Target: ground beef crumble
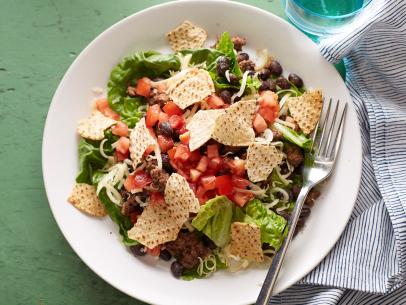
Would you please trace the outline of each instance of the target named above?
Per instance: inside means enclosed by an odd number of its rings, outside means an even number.
[[[169,242],[165,244],[166,249],[175,257],[176,257],[181,265],[189,269],[195,267],[200,263],[198,257],[203,259],[211,253],[211,249],[207,246],[206,246],[202,240],[200,240],[194,232],[185,231],[181,231],[178,236],[176,240]]]

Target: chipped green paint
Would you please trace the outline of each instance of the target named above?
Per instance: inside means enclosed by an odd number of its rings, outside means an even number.
[[[0,21],[0,142],[0,190],[1,198],[0,229],[0,267],[1,281],[0,288],[1,304],[16,305],[64,305],[71,304],[102,305],[139,305],[144,303],[135,300],[118,291],[103,281],[83,264],[64,239],[52,217],[44,191],[41,172],[41,145],[44,122],[53,93],[64,73],[76,56],[92,39],[109,26],[128,15],[144,8],[165,1],[123,0],[119,1],[103,0],[29,0],[1,0]],[[281,15],[282,11],[279,0],[271,1],[248,0],[242,1],[274,12]]]

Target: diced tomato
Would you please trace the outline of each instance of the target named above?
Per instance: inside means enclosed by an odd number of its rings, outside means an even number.
[[[120,115],[111,109],[109,105],[108,100],[104,98],[96,100],[96,106],[97,110],[104,114],[106,116],[115,120],[119,120],[120,119]]]
[[[154,151],[154,145],[152,144],[148,146],[143,155],[143,156],[147,156]]]
[[[145,77],[142,78],[137,80],[136,90],[136,94],[142,96],[146,97],[150,96],[151,92],[151,81],[149,78]]]
[[[163,108],[163,111],[170,116],[174,115],[178,115],[179,116],[183,115],[183,113],[182,109],[177,106],[174,102],[168,101]]]
[[[190,154],[189,160],[193,162],[196,162],[200,160],[201,159],[201,155],[199,150],[197,149],[192,152]]]
[[[174,147],[174,142],[172,138],[167,137],[160,135],[158,135],[157,140],[158,144],[162,153],[166,152],[170,149]]]
[[[160,247],[159,245],[151,249],[147,247],[145,247],[146,251],[146,253],[147,253],[153,256],[159,256],[160,254]]]
[[[245,189],[249,184],[250,186],[250,181],[241,177],[233,175],[232,178],[232,183],[234,187]]]
[[[189,184],[189,186],[196,195],[197,187],[196,183],[191,182],[187,183]]]
[[[190,180],[189,170],[185,169],[177,168],[173,166],[171,167],[176,168],[176,172],[182,176],[188,181]]]
[[[164,112],[161,111],[159,115],[159,120],[158,118],[159,123],[168,122],[169,120],[169,115]]]
[[[178,130],[179,135],[181,135],[187,132],[188,132],[188,131],[185,126],[186,125],[182,125],[184,126],[179,129]]]
[[[117,161],[121,162],[122,161],[128,158],[129,156],[129,151],[128,151],[124,154],[123,154],[116,150],[115,153],[115,154]]]
[[[163,195],[161,193],[157,192],[151,192],[150,197],[150,202],[153,204],[160,204],[164,205],[165,204],[165,200]]]
[[[243,176],[245,173],[245,161],[241,159],[237,158],[239,159],[234,159],[228,160],[226,164],[230,169],[232,174],[240,176]]]
[[[259,100],[260,107],[258,113],[269,123],[273,123],[278,116],[279,110],[278,96],[273,92],[271,91],[262,91]]]
[[[219,157],[219,149],[217,144],[212,144],[207,146],[207,154],[208,158],[213,159],[211,158]]]
[[[190,179],[192,182],[196,182],[200,177],[202,173],[199,171],[195,169],[191,169],[190,172]]]
[[[207,102],[210,108],[215,109],[223,108],[221,107],[225,104],[223,100],[218,96],[214,94],[208,97]]]
[[[185,124],[185,120],[183,116],[176,115],[172,115],[171,117],[170,115],[169,122],[170,124],[173,129],[181,129]]]
[[[113,125],[112,128],[112,133],[115,135],[124,137],[128,137],[129,131],[128,126],[124,123],[120,121],[116,123],[118,124]]]
[[[217,190],[220,195],[227,195],[231,194],[233,190],[232,179],[230,175],[222,175],[224,176],[220,176],[216,177],[215,185]]]
[[[214,170],[217,171],[221,168],[222,163],[222,159],[219,157],[214,157],[216,158],[209,159],[209,163],[208,164],[209,168]]]
[[[130,213],[129,215],[131,223],[134,224],[136,224],[138,219],[139,215],[138,213]]]
[[[169,155],[170,160],[175,160],[176,148],[176,147],[173,148],[167,151],[168,157]]]
[[[207,170],[209,160],[208,157],[204,156],[202,156],[196,168],[198,170],[203,173],[204,172]]]
[[[134,173],[128,176],[124,183],[124,186],[126,190],[130,192],[133,190],[137,189],[141,189],[152,182],[151,178],[146,172],[141,170]]]
[[[196,191],[196,196],[198,199],[200,203],[200,204],[204,204],[208,199],[209,198],[205,195],[206,193],[206,191],[203,186],[199,185]]]
[[[158,104],[154,104],[154,105],[148,107],[148,109],[146,113],[146,126],[149,127],[154,127],[157,122],[158,123],[160,111],[161,113],[160,107]]]
[[[191,154],[189,149],[188,146],[181,144],[176,147],[176,151],[174,157],[175,160],[186,161],[188,160]]]
[[[253,126],[255,130],[257,133],[261,133],[265,131],[267,128],[267,124],[264,118],[258,113],[257,113],[254,118],[253,122]]]
[[[189,144],[190,137],[190,133],[188,130],[187,132],[180,134],[179,138],[181,142],[185,144]]]
[[[200,182],[203,187],[206,191],[215,189],[216,187],[216,177],[213,175],[209,175],[211,176],[205,176],[201,177]]]
[[[126,154],[128,152],[130,144],[130,140],[126,137],[120,137],[118,144],[116,148],[117,151],[123,154]]]
[[[241,207],[242,207],[249,201],[254,198],[254,195],[251,193],[239,192],[235,192],[233,195],[233,201],[238,205]]]

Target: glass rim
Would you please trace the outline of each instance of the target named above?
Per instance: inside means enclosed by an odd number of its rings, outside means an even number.
[[[357,10],[350,13],[338,16],[323,15],[309,10],[301,5],[302,4],[297,3],[297,0],[292,0],[295,4],[296,5],[302,9],[307,14],[315,16],[320,18],[329,19],[338,19],[350,17],[355,15],[367,6],[372,2],[372,0],[368,0],[364,1],[363,6],[358,9]],[[290,0],[286,0],[288,1]]]

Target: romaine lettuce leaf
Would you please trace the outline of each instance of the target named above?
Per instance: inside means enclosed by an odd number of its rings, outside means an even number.
[[[224,54],[229,58],[231,63],[230,66],[230,72],[234,74],[239,77],[240,77],[242,76],[242,72],[238,63],[236,56],[234,52],[234,45],[228,32],[223,32],[217,44],[216,49]]]
[[[122,236],[124,244],[128,246],[134,245],[138,244],[138,242],[129,238],[127,232],[129,230],[133,227],[129,217],[122,215],[120,207],[113,203],[107,196],[105,188],[102,188],[98,196],[99,200],[100,199],[104,206],[111,219],[119,226],[119,231]]]
[[[201,207],[196,217],[192,220],[192,224],[195,228],[203,233],[215,243],[219,247],[223,247],[229,242],[230,238],[230,230],[231,222],[233,214],[233,204],[227,197],[223,196],[218,196],[209,200]]]
[[[211,71],[216,68],[216,62],[217,58],[225,54],[215,49],[203,48],[199,48],[201,49],[189,49],[183,50],[179,52],[183,55],[192,54],[190,61],[190,63],[195,65],[198,64],[205,62],[206,66],[206,70]]]
[[[79,155],[79,172],[76,178],[76,182],[78,183],[97,184],[98,175],[97,173],[99,169],[103,168],[107,161],[100,153],[99,148],[101,141],[96,141],[81,139],[79,143],[79,147],[78,151]],[[111,129],[105,130],[104,136],[107,141],[103,144],[104,152],[108,155],[113,155],[113,149],[110,145],[115,142],[120,138],[112,134]]]
[[[93,173],[97,170],[102,168],[106,163],[107,159],[101,156],[99,149],[99,141],[88,141],[82,138],[79,143],[79,150],[78,148],[79,156],[79,172],[76,178],[76,183],[83,183],[92,184],[92,179]]]
[[[150,78],[161,77],[169,77],[169,70],[177,71],[180,67],[180,62],[178,57],[173,54],[161,54],[155,51],[149,51],[145,52],[138,52],[131,56],[124,58],[119,64],[115,66],[111,72],[108,84],[108,99],[110,107],[115,111],[120,114],[122,121],[126,123],[131,129],[144,114],[139,109],[140,105],[145,104],[144,99],[140,97],[131,97],[127,95],[127,87],[137,79],[145,76]]]
[[[264,205],[260,200],[254,199],[245,205],[244,210],[245,213],[244,222],[255,224],[260,227],[261,233],[261,239],[262,243],[267,243],[271,245],[275,250],[279,249],[287,233],[287,221],[283,217],[268,209]]]

